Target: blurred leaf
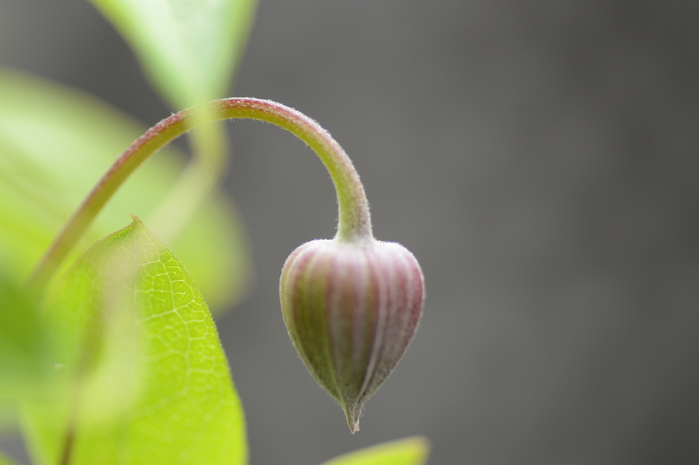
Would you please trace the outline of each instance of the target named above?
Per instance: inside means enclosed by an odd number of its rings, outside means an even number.
[[[94,98],[75,90],[49,83],[19,72],[0,71],[0,209],[0,261],[22,278],[28,275],[63,224],[92,187],[113,162],[146,128]],[[170,247],[185,264],[208,302],[214,309],[230,305],[240,294],[246,282],[249,259],[242,229],[232,205],[220,194],[201,208]],[[169,190],[183,164],[182,157],[170,147],[158,153],[140,167],[116,194],[98,218],[74,257],[100,238],[126,224],[131,213],[147,219]]]
[[[39,395],[40,391],[51,372],[51,363],[50,356],[51,346],[48,332],[38,314],[37,306],[19,286],[14,283],[5,275],[4,270],[0,270],[0,408],[4,405],[1,397],[17,397],[29,395]]]
[[[422,465],[426,463],[430,448],[428,440],[422,437],[412,437],[390,442],[388,442],[340,456],[323,463],[322,465]]]
[[[243,413],[213,321],[201,296],[180,263],[136,218],[131,225],[99,242],[84,255],[69,272],[47,304],[47,317],[52,321],[62,346],[57,358],[70,374],[67,395],[58,402],[26,405],[25,409],[28,441],[38,463],[52,465],[62,450],[68,424],[75,436],[71,465],[205,464],[210,465],[236,465],[246,463],[247,453]]]
[[[135,51],[153,84],[175,108],[179,109],[224,96],[227,92],[234,69],[242,53],[254,16],[255,0],[212,0],[208,1],[174,0],[91,0],[94,5],[111,21]]]
[[[16,423],[16,417],[15,406],[16,400],[14,399],[0,397],[0,436],[14,430]]]

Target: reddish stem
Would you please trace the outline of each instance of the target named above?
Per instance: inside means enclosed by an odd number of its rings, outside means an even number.
[[[31,282],[41,289],[47,284],[94,219],[115,192],[136,168],[149,157],[172,140],[194,127],[217,120],[236,118],[254,119],[269,122],[289,131],[307,144],[321,159],[331,176],[337,192],[339,215],[336,239],[345,242],[361,242],[372,238],[370,215],[364,190],[351,161],[339,144],[321,127],[314,121],[296,110],[272,101],[249,98],[229,98],[212,102],[205,106],[186,109],[163,120],[150,129],[123,152],[95,186],[65,225],[45,254],[32,275]]]

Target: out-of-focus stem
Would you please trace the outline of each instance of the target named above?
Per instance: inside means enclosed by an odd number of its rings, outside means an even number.
[[[166,244],[172,242],[194,214],[197,208],[203,204],[206,199],[219,184],[226,168],[226,161],[227,143],[223,126],[219,121],[195,128],[189,133],[190,146],[195,156],[180,175],[175,185],[158,207],[154,214],[148,218],[149,229],[155,232],[159,239]]]

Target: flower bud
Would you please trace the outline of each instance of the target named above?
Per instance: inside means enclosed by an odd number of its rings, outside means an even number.
[[[338,401],[345,412],[350,429],[353,433],[359,429],[359,418],[363,405],[377,390],[393,370],[415,334],[422,311],[424,298],[424,281],[420,267],[414,256],[400,244],[371,240],[361,244],[345,243],[335,240],[316,240],[302,245],[291,254],[284,265],[280,282],[281,307],[285,323],[291,339],[300,357],[319,384]]]

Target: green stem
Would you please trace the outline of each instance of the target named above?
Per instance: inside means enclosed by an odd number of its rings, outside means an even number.
[[[132,172],[151,155],[177,137],[196,126],[213,121],[236,118],[253,119],[269,122],[289,131],[308,145],[319,157],[329,172],[337,193],[339,215],[336,240],[348,243],[362,243],[373,239],[368,204],[360,179],[349,158],[337,142],[313,120],[293,109],[272,101],[248,98],[229,98],[212,102],[204,107],[196,107],[181,111],[161,121],[133,143],[115,162],[95,186],[69,220],[54,241],[35,270],[30,282],[40,288],[45,286],[105,204]]]
[[[219,183],[226,169],[226,158],[227,144],[223,126],[218,121],[207,125],[198,127],[189,133],[190,147],[195,156],[180,175],[175,185],[158,207],[156,211],[147,218],[149,227],[158,237],[165,244],[171,243],[210,194]]]

